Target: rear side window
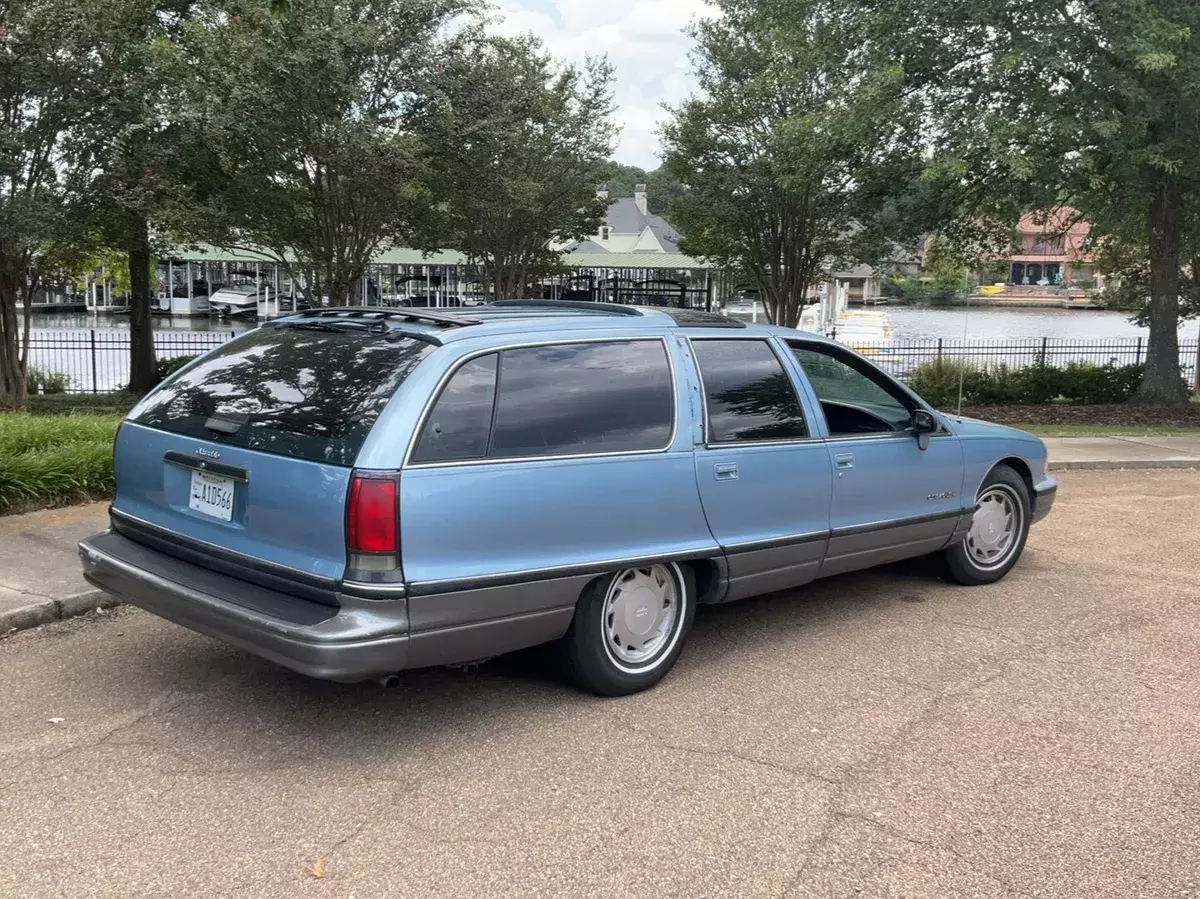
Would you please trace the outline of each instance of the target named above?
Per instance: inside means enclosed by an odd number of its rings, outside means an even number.
[[[503,459],[624,452],[660,451],[668,446],[674,427],[674,396],[670,365],[663,343],[657,339],[579,343],[515,348],[468,362],[453,375],[427,417],[413,462],[445,462],[469,459]],[[496,385],[494,404],[486,385]]]
[[[797,439],[807,437],[808,431],[794,386],[768,342],[760,340],[694,340],[692,345],[700,369],[705,391],[709,443],[722,443]]]
[[[337,331],[279,327],[258,328],[227,343],[144,399],[132,413],[131,421],[156,429],[245,448],[343,466],[351,466],[379,414],[400,385],[435,347],[423,342],[395,335],[370,334],[362,330]]]
[[[482,458],[486,454],[493,415],[498,357],[496,353],[469,361],[457,370],[440,395],[429,416],[414,456],[415,462],[468,460]]]

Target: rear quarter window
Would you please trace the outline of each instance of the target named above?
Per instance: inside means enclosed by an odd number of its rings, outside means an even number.
[[[282,327],[264,327],[231,340],[164,384],[135,407],[129,420],[155,429],[264,452],[344,466],[352,465],[369,431],[392,395],[434,347],[427,343],[393,333],[382,335],[359,330],[312,330]],[[237,427],[230,434],[208,427],[214,418]]]
[[[583,342],[511,348],[471,360],[457,369],[430,410],[412,459],[417,463],[493,460],[612,453],[661,451],[667,447],[674,431],[675,403],[670,363],[662,340],[638,339]]]

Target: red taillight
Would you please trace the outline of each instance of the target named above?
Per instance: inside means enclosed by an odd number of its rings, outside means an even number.
[[[389,554],[396,555],[398,551],[396,485],[394,480],[354,476],[350,489],[347,522],[347,546],[351,553]]]

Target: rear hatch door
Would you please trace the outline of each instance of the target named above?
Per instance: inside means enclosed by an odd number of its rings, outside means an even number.
[[[115,453],[117,491],[113,506],[115,525],[128,536],[170,551],[173,542],[185,556],[252,578],[255,570],[269,577],[296,571],[316,582],[342,577],[346,562],[345,507],[353,462],[382,409],[404,380],[435,347],[400,333],[343,324],[293,322],[273,324],[240,336],[186,367],[139,403],[119,431]]]

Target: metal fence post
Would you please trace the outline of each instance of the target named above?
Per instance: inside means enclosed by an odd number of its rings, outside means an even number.
[[[1135,360],[1135,364],[1140,365],[1142,364],[1142,354],[1143,338],[1139,336],[1137,339],[1136,355]]]
[[[95,329],[90,329],[90,349],[91,365],[93,388],[93,394],[98,393],[98,378],[96,348],[96,338]]]
[[[1193,387],[1195,395],[1200,396],[1200,336],[1198,336],[1195,358],[1194,379]]]
[[[1048,338],[1043,336],[1042,340],[1039,364],[1043,367],[1047,365]]]
[[[943,344],[944,338],[938,338],[937,355],[939,359],[943,356]]]

